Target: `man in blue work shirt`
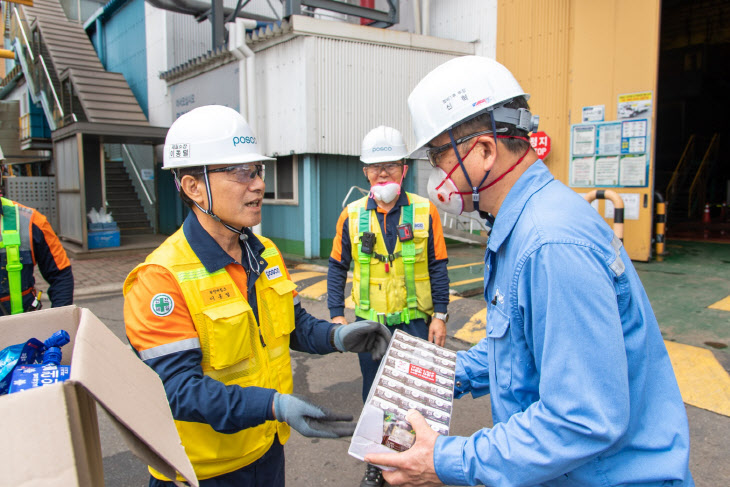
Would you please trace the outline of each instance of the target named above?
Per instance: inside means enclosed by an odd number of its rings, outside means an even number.
[[[367,461],[396,468],[384,476],[393,485],[448,485],[651,486],[693,486],[694,482],[688,468],[689,436],[686,413],[655,316],[634,267],[621,243],[601,217],[580,196],[556,180],[531,148],[526,135],[536,129],[527,104],[527,96],[509,71],[494,60],[472,56],[449,60],[426,76],[413,91],[408,100],[419,149],[424,149],[434,169],[428,186],[430,199],[453,213],[476,210],[494,221],[485,257],[485,298],[487,302],[487,336],[467,352],[458,352],[455,396],[471,393],[474,398],[490,393],[494,428],[481,429],[469,437],[444,437],[430,429],[418,412],[412,411],[407,415],[416,432],[416,444],[403,454],[369,455]]]

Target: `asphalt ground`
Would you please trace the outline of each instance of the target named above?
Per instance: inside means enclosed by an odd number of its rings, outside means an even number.
[[[358,417],[362,407],[360,391],[361,381],[357,359],[353,355],[336,353],[324,356],[317,356],[293,352],[294,392],[305,396],[326,407]],[[329,440],[308,439],[294,432],[286,446],[286,474],[288,486],[303,487],[326,485],[348,487],[357,487],[364,472],[364,464],[348,455],[349,439]],[[715,487],[726,486],[730,477],[730,465],[727,461],[727,455],[730,450],[730,418],[687,404],[691,444],[690,467],[698,487]],[[131,453],[104,411],[99,410],[99,419],[104,463],[105,485],[109,487],[140,487],[148,485],[147,467]],[[476,399],[467,396],[455,402],[450,434],[467,436],[482,428],[492,426],[489,396]],[[122,340],[126,341],[122,316],[123,298],[118,294],[95,297],[87,296],[77,300],[77,305],[89,308]],[[325,318],[329,315],[324,302],[303,298],[303,304],[310,313],[320,318]],[[445,346],[454,350],[468,348],[468,343],[449,337]]]

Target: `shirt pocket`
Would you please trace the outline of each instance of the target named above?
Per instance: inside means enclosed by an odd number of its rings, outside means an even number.
[[[264,290],[265,299],[267,308],[267,314],[270,321],[265,328],[270,328],[274,338],[279,338],[291,334],[295,327],[293,293],[297,286],[293,281],[285,279],[272,284]],[[262,316],[261,311],[259,311],[260,319]]]
[[[492,362],[496,383],[503,389],[509,389],[511,383],[512,369],[511,335],[509,327],[509,319],[499,307],[495,306],[491,306],[488,310],[487,325],[487,336],[489,340],[489,355]]]
[[[251,307],[246,302],[237,302],[206,309],[203,312],[210,353],[210,364],[212,368],[218,370],[226,368],[251,357],[253,353],[251,342],[251,322],[253,315]]]

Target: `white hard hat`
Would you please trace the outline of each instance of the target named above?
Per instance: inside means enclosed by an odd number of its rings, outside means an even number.
[[[465,56],[452,59],[440,65],[425,76],[412,91],[408,99],[408,103],[417,142],[410,158],[422,158],[426,144],[442,133],[490,108],[496,107],[516,97],[523,96],[529,98],[509,70],[493,59],[477,56]],[[496,112],[494,121],[517,124],[525,120],[522,112],[504,109],[504,114],[514,116],[501,117]],[[529,122],[527,126],[526,131],[533,131]]]
[[[407,157],[408,153],[402,134],[397,130],[393,128],[382,125],[370,131],[363,139],[360,159],[364,164],[369,164],[394,161],[398,161]]]
[[[221,164],[233,164],[275,160],[260,153],[257,140],[243,116],[231,108],[218,105],[210,105],[196,108],[178,118],[169,129],[165,140],[163,169],[171,169]]]

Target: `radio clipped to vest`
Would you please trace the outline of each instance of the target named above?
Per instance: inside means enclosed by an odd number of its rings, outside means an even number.
[[[412,224],[410,223],[404,223],[397,226],[398,237],[401,242],[406,242],[411,240],[414,238]]]
[[[374,251],[376,239],[376,235],[372,232],[364,232],[360,238],[361,244],[360,251],[365,254],[372,255]]]

